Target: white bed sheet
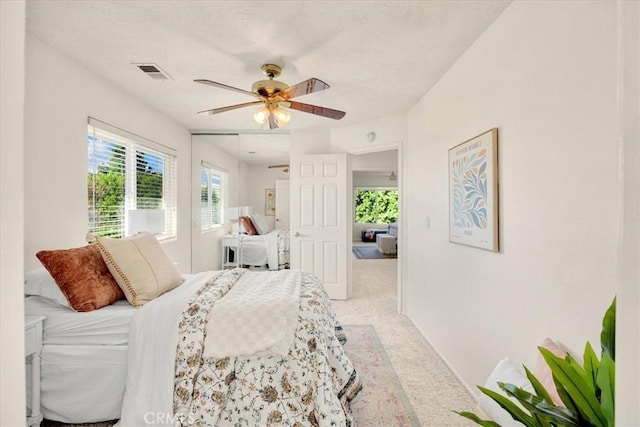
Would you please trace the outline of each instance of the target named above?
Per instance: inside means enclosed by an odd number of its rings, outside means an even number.
[[[267,265],[270,270],[278,270],[278,259],[277,236],[278,230],[273,230],[265,235],[240,235],[240,265],[259,266]]]
[[[67,345],[44,345],[41,354],[41,408],[45,419],[69,423],[80,423],[119,419],[125,390],[127,366],[127,345],[104,346],[100,345],[89,346]],[[30,389],[30,380],[26,386]]]
[[[25,299],[25,313],[42,315],[46,316],[43,328],[43,344],[76,345],[126,345],[128,341],[128,332],[130,323],[138,309],[130,305],[125,299],[100,309],[88,312],[76,312],[47,298],[36,296],[30,296]]]
[[[123,427],[141,427],[148,426],[151,419],[156,426],[172,426],[173,388],[175,369],[175,355],[178,339],[178,329],[182,311],[193,294],[207,281],[222,273],[221,271],[209,271],[192,275],[178,287],[141,307],[131,324],[129,345],[136,350],[130,351],[127,357],[128,369],[126,381],[126,394],[122,406],[122,412],[118,426]]]

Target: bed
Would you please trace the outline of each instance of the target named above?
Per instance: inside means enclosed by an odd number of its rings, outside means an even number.
[[[144,303],[121,300],[90,312],[75,312],[44,292],[26,298],[26,313],[45,315],[41,378],[41,407],[46,419],[70,423],[93,422],[120,418],[121,426],[166,425],[311,425],[351,425],[349,405],[362,387],[357,372],[343,351],[344,335],[323,286],[315,276],[295,270],[265,271],[234,269],[189,275],[176,286]]]
[[[122,300],[98,310],[87,312],[76,312],[48,298],[41,296],[28,296],[25,300],[25,314],[37,314],[46,316],[43,326],[43,347],[41,353],[41,410],[45,418],[69,423],[82,422],[93,422],[120,418],[122,400],[125,392],[128,334],[130,322],[138,310],[126,301]]]
[[[239,265],[251,268],[262,268],[270,270],[275,270],[286,269],[290,267],[289,248],[290,243],[289,230],[271,230],[267,234],[259,235],[260,234],[253,235],[241,234],[238,236],[239,254]]]

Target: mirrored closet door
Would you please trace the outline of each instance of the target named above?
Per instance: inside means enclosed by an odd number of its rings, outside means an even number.
[[[280,269],[289,267],[289,238],[288,227],[289,205],[289,135],[281,133],[249,133],[232,135],[204,134],[192,135],[192,272],[240,266],[255,269]]]

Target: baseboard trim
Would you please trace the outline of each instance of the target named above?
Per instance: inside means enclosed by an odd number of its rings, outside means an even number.
[[[411,317],[407,315],[407,317],[420,333],[425,340],[436,353],[454,375],[459,382],[467,391],[472,397],[477,405],[479,397],[475,391],[475,387],[470,387],[462,378],[455,369],[437,348],[429,339],[421,328],[417,325],[415,323]]]

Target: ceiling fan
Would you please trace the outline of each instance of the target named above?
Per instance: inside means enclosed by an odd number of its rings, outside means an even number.
[[[289,171],[290,165],[288,164],[281,164],[279,165],[268,165],[268,169],[281,168],[283,172],[288,173]]]
[[[290,113],[285,108],[291,109],[338,120],[345,116],[345,112],[329,108],[292,101],[293,98],[327,89],[329,85],[318,79],[312,78],[291,86],[274,79],[281,74],[281,67],[275,64],[264,64],[261,68],[263,72],[268,78],[267,80],[260,80],[253,83],[251,92],[242,89],[205,79],[196,79],[194,82],[221,88],[249,95],[259,99],[251,102],[206,110],[197,113],[203,115],[212,115],[232,110],[262,104],[253,115],[255,121],[261,124],[268,122],[270,129],[280,128],[288,123],[290,119]]]

